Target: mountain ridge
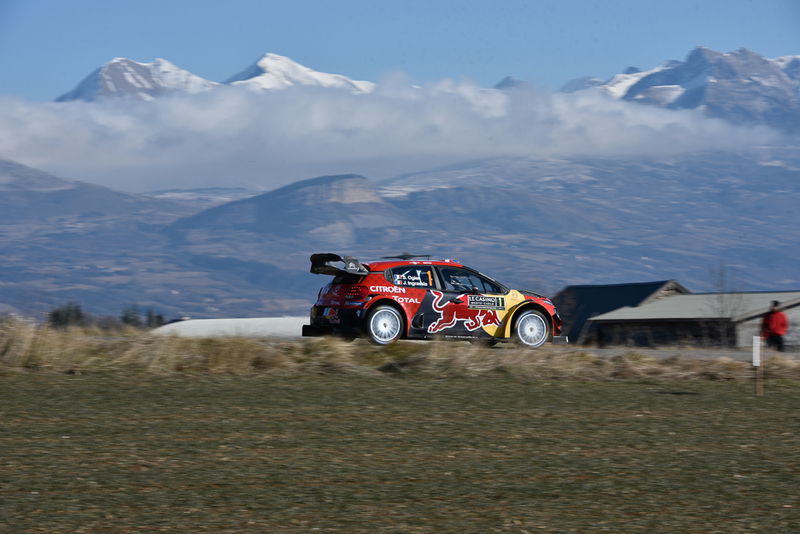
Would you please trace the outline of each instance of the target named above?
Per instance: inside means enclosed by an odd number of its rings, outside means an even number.
[[[56,98],[55,102],[65,102],[77,100],[94,101],[122,97],[149,100],[171,94],[196,94],[222,86],[242,87],[254,90],[279,90],[294,86],[308,86],[348,90],[356,94],[371,92],[376,85],[371,82],[354,80],[339,74],[332,74],[316,71],[278,54],[267,53],[242,71],[230,77],[222,83],[204,79],[159,57],[147,64],[126,58],[115,58],[101,66],[87,76],[73,89]]]
[[[684,61],[670,60],[648,70],[628,69],[604,81],[589,77],[580,78],[566,83],[561,90],[565,92],[573,92],[583,90],[598,91],[612,98],[672,109],[697,109],[709,116],[724,119],[737,124],[766,124],[789,134],[800,133],[800,56],[783,56],[772,59],[765,58],[752,51],[743,48],[727,53],[718,52],[705,47],[696,47],[689,53]]]
[[[149,63],[142,63],[125,58],[118,57],[101,66],[86,77],[72,90],[56,98],[55,102],[64,102],[78,100],[88,101],[117,96],[125,96],[145,100],[151,100],[162,95],[178,92],[191,94],[206,91],[220,84],[206,80],[159,57]]]
[[[135,217],[146,214],[154,215],[158,211],[166,209],[171,210],[175,209],[174,203],[162,200],[154,201],[139,195],[121,192],[102,186],[81,181],[64,179],[34,168],[9,160],[0,159],[0,224],[39,223],[43,223],[66,217],[86,221],[112,217],[117,218],[124,215]]]
[[[647,70],[630,67],[606,80],[585,76],[568,82],[561,87],[562,92],[596,91],[610,98],[671,109],[690,109],[737,124],[752,125],[763,124],[793,135],[800,133],[800,55],[787,55],[769,59],[745,48],[726,53],[699,46],[691,50],[683,61],[669,60]],[[116,58],[96,70],[79,83],[77,87],[57,98],[59,102],[75,100],[95,101],[116,97],[127,97],[148,101],[165,95],[201,93],[223,86],[270,92],[295,87],[314,87],[327,90],[345,90],[355,94],[371,94],[377,86],[373,82],[353,80],[343,75],[315,71],[287,57],[272,53],[266,53],[244,69],[221,83],[203,79],[163,59],[157,59],[150,63],[141,63],[125,58]],[[527,87],[526,82],[508,76],[486,91],[507,91]]]
[[[373,90],[375,85],[371,82],[352,80],[342,75],[318,72],[296,62],[287,57],[272,53],[267,53],[241,72],[227,79],[224,83],[228,85],[247,87],[253,89],[269,90],[282,89],[295,85],[314,86],[347,89],[354,93],[367,93]]]
[[[37,192],[15,208],[29,219],[6,218],[0,238],[0,304],[26,314],[41,314],[69,300],[80,301],[92,313],[115,313],[131,302],[155,308],[170,316],[221,317],[304,314],[324,280],[308,273],[308,255],[317,252],[340,252],[368,259],[412,249],[439,257],[455,257],[498,278],[505,283],[551,294],[568,284],[625,282],[673,278],[694,289],[703,289],[710,267],[722,262],[746,276],[744,289],[797,289],[800,252],[786,244],[800,241],[800,231],[795,214],[800,189],[800,150],[787,148],[748,155],[712,153],[658,160],[636,160],[500,158],[474,161],[377,182],[356,174],[317,177],[207,209],[190,211],[186,205],[163,203],[147,197],[134,197],[145,204],[125,210],[86,194],[87,204],[68,212],[54,213],[53,206],[63,204],[59,190]]]

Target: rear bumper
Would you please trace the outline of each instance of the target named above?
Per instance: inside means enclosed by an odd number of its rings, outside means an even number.
[[[311,311],[309,325],[303,325],[302,332],[302,337],[313,337],[333,335],[339,335],[349,337],[355,337],[360,334],[361,318],[361,310],[353,308],[334,308],[318,306],[314,306]]]

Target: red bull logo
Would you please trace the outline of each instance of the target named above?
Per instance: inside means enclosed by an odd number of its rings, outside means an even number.
[[[439,319],[433,323],[428,328],[428,332],[433,333],[456,326],[459,322],[463,322],[463,325],[469,332],[485,326],[495,325],[499,326],[502,324],[496,311],[494,310],[476,309],[470,309],[462,303],[467,303],[467,294],[460,295],[454,300],[460,300],[461,304],[451,300],[442,304],[443,293],[436,291],[431,291],[435,298],[432,305],[434,310],[439,314]]]

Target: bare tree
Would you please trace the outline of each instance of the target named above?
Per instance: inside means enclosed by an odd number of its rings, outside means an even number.
[[[722,345],[727,346],[736,345],[736,328],[732,321],[733,317],[740,315],[743,311],[743,298],[741,284],[733,271],[720,259],[709,268],[711,286],[715,295],[710,304],[712,308],[710,315],[711,337],[718,337],[717,342]]]

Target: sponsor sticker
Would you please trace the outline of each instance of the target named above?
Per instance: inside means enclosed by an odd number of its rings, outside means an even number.
[[[485,310],[504,310],[505,308],[504,297],[500,296],[476,295],[468,295],[468,309]]]
[[[407,290],[403,287],[391,286],[370,286],[370,292],[382,293],[386,293],[405,294]]]
[[[323,316],[332,324],[339,324],[340,322],[338,313],[338,309],[334,308],[325,308]]]
[[[408,297],[398,297],[396,296],[392,298],[399,303],[406,304],[420,304],[420,300],[416,298]]]
[[[435,333],[439,331],[456,327],[460,325],[468,331],[473,331],[483,327],[492,326],[500,326],[502,322],[499,317],[497,311],[485,309],[469,309],[459,305],[452,300],[443,302],[444,298],[443,293],[436,291],[432,291],[434,298],[432,305],[433,309],[438,315],[438,319],[428,327],[428,333]],[[459,299],[463,297],[465,295],[460,295]]]

